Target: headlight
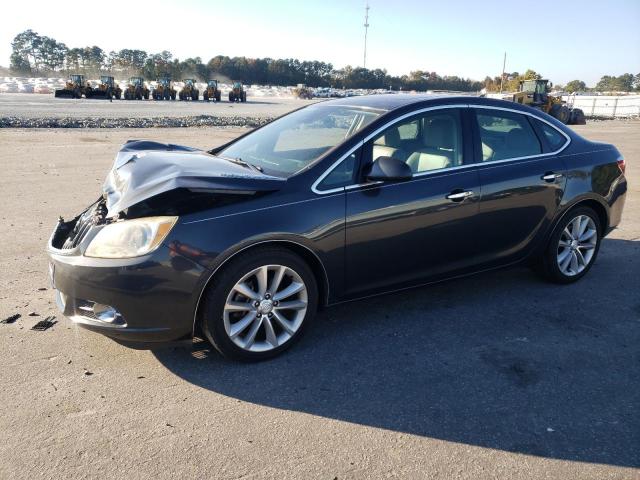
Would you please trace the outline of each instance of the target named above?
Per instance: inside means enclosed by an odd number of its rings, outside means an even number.
[[[85,252],[85,256],[104,258],[130,258],[147,254],[155,250],[166,237],[179,217],[149,217],[140,219],[126,220],[117,222],[104,226],[93,239]]]

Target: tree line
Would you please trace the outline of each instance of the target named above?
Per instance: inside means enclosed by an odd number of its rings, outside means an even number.
[[[120,77],[140,75],[150,80],[169,74],[174,80],[193,77],[203,82],[211,78],[221,78],[240,81],[247,84],[288,85],[304,84],[317,87],[354,88],[390,88],[396,90],[442,90],[479,91],[483,83],[456,76],[441,76],[435,72],[415,71],[408,75],[390,76],[385,69],[370,69],[348,66],[338,69],[330,63],[319,61],[303,61],[296,59],[282,59],[215,56],[205,63],[199,56],[182,60],[173,57],[170,51],[151,53],[136,49],[126,49],[108,52],[97,46],[72,48],[50,37],[40,35],[32,30],[27,30],[18,34],[13,40],[10,67],[11,72],[17,75],[40,76],[44,75],[78,73],[95,76],[105,72]]]
[[[286,59],[232,57],[217,55],[205,63],[198,57],[180,60],[167,51],[152,53],[137,49],[125,49],[107,52],[98,46],[76,47],[71,48],[51,37],[40,35],[32,30],[27,30],[17,34],[11,45],[10,71],[15,75],[36,76],[78,73],[93,76],[108,74],[121,78],[140,75],[151,81],[168,74],[175,79],[194,78],[203,81],[213,78],[240,81],[246,84],[257,84],[286,86],[300,83],[315,87],[382,89],[424,91],[429,90],[478,91],[484,88],[488,91],[499,91],[501,82],[503,91],[516,91],[521,80],[542,77],[536,71],[528,70],[522,75],[516,72],[479,81],[455,76],[442,76],[435,72],[416,70],[407,75],[395,76],[389,75],[386,70],[347,66],[339,69],[327,62]],[[625,91],[640,90],[640,75],[625,74],[618,77],[605,75],[595,87],[596,91]],[[569,91],[588,90],[583,81],[576,80],[568,83],[565,88]]]

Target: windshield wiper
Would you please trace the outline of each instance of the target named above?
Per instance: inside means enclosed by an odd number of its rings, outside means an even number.
[[[257,171],[261,173],[263,172],[263,168],[257,165],[255,165],[244,160],[238,157],[236,158],[227,157],[221,156],[217,156],[226,160],[246,167]]]

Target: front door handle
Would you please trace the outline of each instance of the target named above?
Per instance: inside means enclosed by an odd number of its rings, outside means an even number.
[[[548,172],[541,177],[541,179],[547,182],[553,182],[558,179],[564,176],[560,173]]]
[[[469,197],[473,196],[474,192],[469,190],[467,191],[455,191],[446,196],[446,198],[455,202],[459,202]]]

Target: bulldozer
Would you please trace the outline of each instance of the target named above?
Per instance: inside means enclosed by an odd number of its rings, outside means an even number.
[[[542,110],[560,121],[564,124],[575,125],[581,125],[586,123],[584,112],[580,109],[566,103],[558,96],[549,95],[550,89],[548,80],[539,79],[525,80],[520,82],[518,92],[513,95],[513,102],[531,106]]]
[[[196,82],[195,79],[183,79],[184,86],[179,94],[179,100],[188,100],[197,101],[199,98],[199,91],[196,86]]]
[[[173,86],[173,83],[168,75],[158,79],[156,88],[153,91],[152,96],[154,100],[175,100],[177,93]]]
[[[221,102],[221,92],[218,87],[218,81],[213,79],[208,81],[207,86],[203,93],[203,97],[204,101],[212,100],[217,102]]]
[[[91,93],[88,95],[85,94],[86,97],[112,99],[121,99],[122,90],[119,85],[115,82],[114,77],[110,76],[100,76],[100,84],[95,89],[91,89]]]
[[[91,97],[92,89],[89,83],[85,81],[84,75],[72,74],[67,81],[64,88],[55,90],[54,95],[55,98],[80,98],[84,95],[87,99]]]
[[[234,82],[232,88],[232,89],[229,93],[229,102],[246,102],[246,93],[241,82]]]
[[[145,100],[149,99],[150,92],[148,87],[144,83],[144,77],[130,77],[127,87],[124,92],[124,100],[141,100],[144,98]]]

